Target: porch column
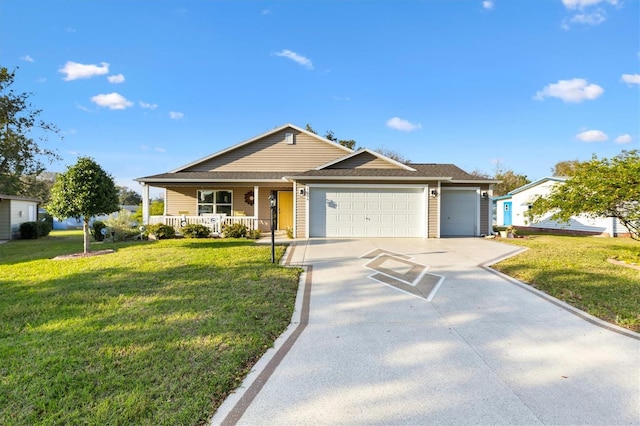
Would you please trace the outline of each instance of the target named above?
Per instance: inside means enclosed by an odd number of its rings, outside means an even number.
[[[258,219],[259,203],[259,188],[258,186],[254,186],[254,213],[253,215],[255,219],[254,222],[254,229],[259,229]]]
[[[141,183],[142,187],[143,187],[142,192],[142,200],[143,198],[142,207],[142,218],[144,226],[149,224],[149,210],[150,212],[149,205],[149,187],[150,186],[145,183]]]

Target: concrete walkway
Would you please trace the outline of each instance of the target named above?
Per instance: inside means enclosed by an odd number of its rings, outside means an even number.
[[[273,425],[334,424],[355,425],[478,424],[591,424],[595,425],[640,424],[640,335],[604,323],[568,308],[554,299],[546,299],[519,284],[481,266],[519,251],[517,247],[481,239],[365,239],[357,240],[312,240],[294,243],[287,255],[290,263],[308,267],[300,293],[293,324],[258,364],[237,392],[229,397],[213,418],[211,424]],[[431,280],[432,299],[402,290],[403,276],[423,280],[427,275],[445,278]],[[371,279],[380,272],[363,265],[371,264],[371,254],[390,257],[375,264],[390,281]]]

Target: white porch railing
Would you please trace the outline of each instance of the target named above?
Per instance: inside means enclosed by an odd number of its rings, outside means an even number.
[[[229,225],[237,223],[245,225],[249,230],[258,229],[257,227],[258,223],[257,218],[250,216],[229,216],[222,214],[217,215],[197,216],[149,216],[149,225],[151,225],[160,223],[171,226],[175,229],[177,233],[180,233],[180,228],[188,224],[199,224],[207,226],[211,229],[213,234],[221,234],[221,229],[223,225]]]

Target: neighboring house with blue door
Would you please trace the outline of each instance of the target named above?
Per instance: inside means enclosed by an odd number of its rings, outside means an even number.
[[[567,178],[559,177],[546,177],[516,189],[503,196],[493,198],[495,213],[495,226],[506,226],[525,227],[537,230],[557,231],[570,233],[595,235],[616,236],[628,235],[628,230],[615,218],[594,218],[583,215],[573,216],[568,223],[560,222],[550,219],[552,212],[542,218],[538,222],[530,223],[525,214],[538,196],[546,197],[555,185],[564,184]]]

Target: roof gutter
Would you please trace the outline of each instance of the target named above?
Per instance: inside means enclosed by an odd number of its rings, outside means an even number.
[[[394,181],[451,181],[452,177],[430,177],[418,176],[416,177],[402,176],[332,176],[285,176],[281,179],[288,181],[314,181],[337,180],[371,181],[371,180]]]

